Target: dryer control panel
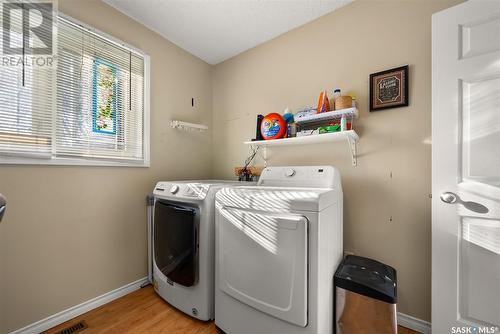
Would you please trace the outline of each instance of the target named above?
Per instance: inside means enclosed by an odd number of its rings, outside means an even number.
[[[336,188],[340,186],[340,176],[338,170],[331,166],[284,166],[282,167],[266,167],[262,173],[258,183],[259,186],[275,186],[298,187],[321,188]]]

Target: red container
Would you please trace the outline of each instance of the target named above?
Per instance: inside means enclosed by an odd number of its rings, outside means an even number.
[[[286,122],[280,114],[276,113],[270,113],[263,118],[261,125],[261,132],[262,136],[265,140],[282,138],[286,136],[286,132],[287,126]]]

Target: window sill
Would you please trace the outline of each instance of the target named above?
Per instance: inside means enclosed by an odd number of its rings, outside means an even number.
[[[1,156],[0,159],[0,165],[41,165],[64,166],[90,166],[113,167],[134,167],[149,168],[150,164],[149,160],[141,161],[136,161],[138,162],[128,160],[122,161],[95,160],[72,158],[44,158],[17,157]]]

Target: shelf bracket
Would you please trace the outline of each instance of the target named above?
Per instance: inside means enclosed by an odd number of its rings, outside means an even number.
[[[264,160],[264,164],[266,168],[267,166],[268,155],[267,152],[267,146],[256,146],[259,148],[259,152],[258,150],[260,157]]]
[[[252,146],[254,150],[257,150],[257,155],[261,157],[261,158],[264,162],[265,167],[267,167],[268,156],[267,151],[267,146],[253,145]]]
[[[352,138],[349,136],[347,136],[347,140],[349,148],[351,154],[352,164],[353,166],[357,166],[357,144],[356,140]]]

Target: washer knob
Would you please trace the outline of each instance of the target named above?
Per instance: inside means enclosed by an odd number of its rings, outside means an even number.
[[[172,194],[176,194],[179,190],[179,186],[177,185],[172,185],[171,189],[170,187],[170,191]]]
[[[291,169],[287,169],[285,172],[285,176],[290,177],[294,176],[296,172],[294,171],[296,170],[289,168]]]

